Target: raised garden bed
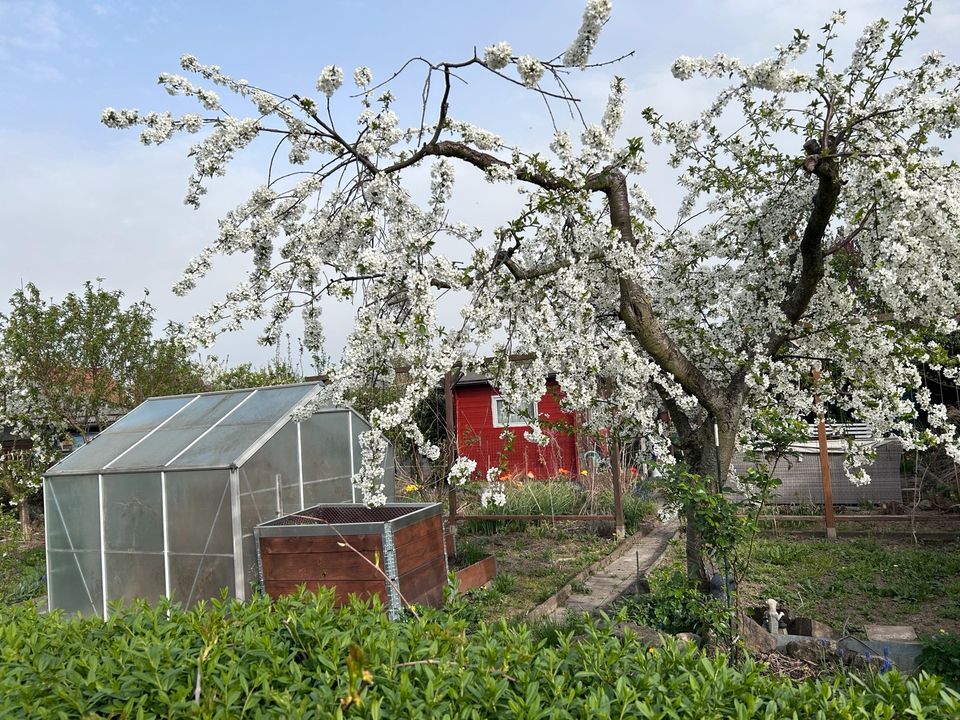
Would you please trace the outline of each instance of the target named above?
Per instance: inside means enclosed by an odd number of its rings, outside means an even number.
[[[302,585],[309,590],[326,587],[335,588],[337,604],[344,604],[352,594],[363,598],[378,595],[394,616],[407,604],[442,605],[447,581],[447,567],[441,506],[437,504],[390,503],[384,506],[373,508],[358,504],[318,505],[257,526],[255,531],[263,590],[272,597],[293,593]]]

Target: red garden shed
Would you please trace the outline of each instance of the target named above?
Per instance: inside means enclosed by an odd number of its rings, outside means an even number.
[[[523,435],[529,428],[525,417],[509,410],[488,376],[467,373],[454,385],[455,417],[458,454],[476,460],[479,472],[485,472],[487,468],[498,466],[505,454],[507,466],[506,472],[515,477],[545,479],[568,473],[575,476],[579,473],[579,460],[576,414],[560,409],[562,391],[553,376],[547,378],[546,391],[533,408],[527,408],[528,413],[536,412],[550,441],[544,448],[526,440]],[[509,449],[505,450],[507,442],[500,437],[506,428],[513,430],[515,438]]]

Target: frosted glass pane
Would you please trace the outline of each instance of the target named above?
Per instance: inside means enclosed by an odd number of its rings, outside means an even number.
[[[100,520],[98,478],[94,476],[72,476],[70,477],[49,478],[45,479],[45,496],[47,531],[47,547],[54,549],[78,549],[100,551]]]
[[[154,428],[190,402],[196,396],[187,396],[185,397],[172,397],[149,400],[139,406],[109,427],[112,432],[146,432]]]
[[[161,480],[159,473],[103,475],[104,539],[108,550],[163,552],[163,530]]]
[[[231,410],[241,403],[250,393],[246,392],[233,392],[224,394],[202,395],[167,423],[164,428],[209,427],[219,421]]]
[[[249,424],[247,425],[220,425],[209,432],[196,444],[168,467],[227,466],[235,461],[270,428],[271,424]]]
[[[108,463],[131,447],[139,440],[146,435],[146,431],[136,432],[112,432],[108,431],[99,435],[90,442],[80,447],[47,472],[48,476],[69,472],[99,472]]]
[[[240,497],[242,532],[251,532],[253,527],[262,522],[273,519],[279,516],[275,487],[271,489],[254,493],[241,493]]]
[[[162,554],[125,553],[115,553],[107,551],[106,556],[107,590],[108,602],[122,601],[129,602],[139,598],[152,602],[164,597],[165,591],[164,560]]]
[[[242,508],[254,502],[257,508],[256,515],[266,520],[299,509],[299,466],[297,452],[296,426],[291,424],[284,427],[275,435],[240,468],[240,487]],[[278,510],[277,489],[277,479],[279,475],[281,490],[281,504]],[[243,532],[251,532],[253,526],[244,524]]]
[[[316,387],[312,385],[259,389],[251,399],[224,420],[224,425],[253,424],[261,424],[267,422],[276,422],[298,404],[300,400],[313,393]]]
[[[159,468],[164,466],[186,448],[204,432],[206,428],[198,426],[186,428],[170,429],[165,426],[151,435],[139,445],[121,458],[111,466],[111,470],[118,470],[140,468]]]
[[[235,596],[234,579],[234,566],[233,557],[171,555],[169,559],[171,582],[171,592],[173,599],[187,608],[191,607],[199,601],[219,598],[222,588],[227,588],[230,597]]]
[[[301,423],[301,432],[303,463],[303,475],[305,484],[324,479],[350,477],[352,473],[350,454],[351,441],[347,411],[341,412],[324,412],[312,416]]]
[[[100,553],[91,551],[71,552],[47,549],[47,570],[50,593],[48,600],[51,609],[61,609],[67,614],[80,613],[87,616],[102,614],[102,574]]]
[[[181,471],[165,473],[167,498],[168,550],[173,553],[216,553],[229,554],[233,553],[232,536],[232,521],[228,471]]]
[[[323,503],[353,502],[353,491],[351,481],[349,477],[323,479],[304,484],[304,503],[306,507]]]

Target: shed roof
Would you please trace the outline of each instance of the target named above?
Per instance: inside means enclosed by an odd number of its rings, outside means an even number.
[[[102,474],[149,470],[212,469],[238,466],[251,449],[255,449],[283,427],[297,408],[316,395],[321,386],[318,382],[270,387],[150,398],[105,430],[92,441],[76,450],[47,471],[46,475]]]

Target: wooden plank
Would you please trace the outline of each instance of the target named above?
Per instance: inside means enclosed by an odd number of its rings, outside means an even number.
[[[312,580],[328,582],[334,580],[382,580],[383,574],[352,552],[344,549],[339,553],[293,553],[263,554],[261,558],[265,580],[280,580],[301,581]],[[374,553],[364,554],[371,562],[375,561]],[[380,556],[379,560],[382,568],[383,560]]]
[[[357,534],[353,535],[344,535],[343,539],[335,535],[325,536],[304,536],[260,537],[262,553],[306,553],[317,552],[334,553],[346,551],[351,552],[342,545],[345,541],[352,547],[362,552],[380,552],[382,557],[382,536],[378,534]]]
[[[440,598],[442,602],[442,589],[446,584],[445,565],[441,556],[439,561],[435,561],[422,565],[416,569],[400,576],[398,584],[401,593],[409,603],[427,604],[427,598],[436,598],[436,588],[441,589]]]
[[[356,595],[365,599],[375,595],[379,595],[383,603],[387,602],[385,587],[384,583],[366,582],[357,582],[341,581],[334,585],[312,581],[304,583],[288,581],[273,581],[264,585],[265,592],[271,597],[275,598],[297,592],[300,586],[306,586],[307,590],[315,591],[320,587],[334,587],[336,595],[335,605],[344,605],[348,600],[350,595]]]
[[[462,594],[476,588],[484,586],[488,582],[493,579],[496,573],[496,559],[493,555],[488,557],[456,572],[456,576],[458,581],[458,593]]]
[[[409,542],[396,548],[397,567],[401,574],[417,567],[427,561],[443,557],[444,549],[442,536],[438,531],[435,535],[422,538],[414,542]]]
[[[433,516],[415,524],[402,528],[394,533],[394,544],[396,548],[410,542],[415,542],[423,538],[442,535],[442,524],[440,516]]]
[[[456,522],[461,522],[469,520],[498,520],[503,521],[520,520],[550,522],[557,521],[614,521],[614,515],[549,515],[541,514],[537,515],[505,514],[495,514],[459,515],[456,516]]]

